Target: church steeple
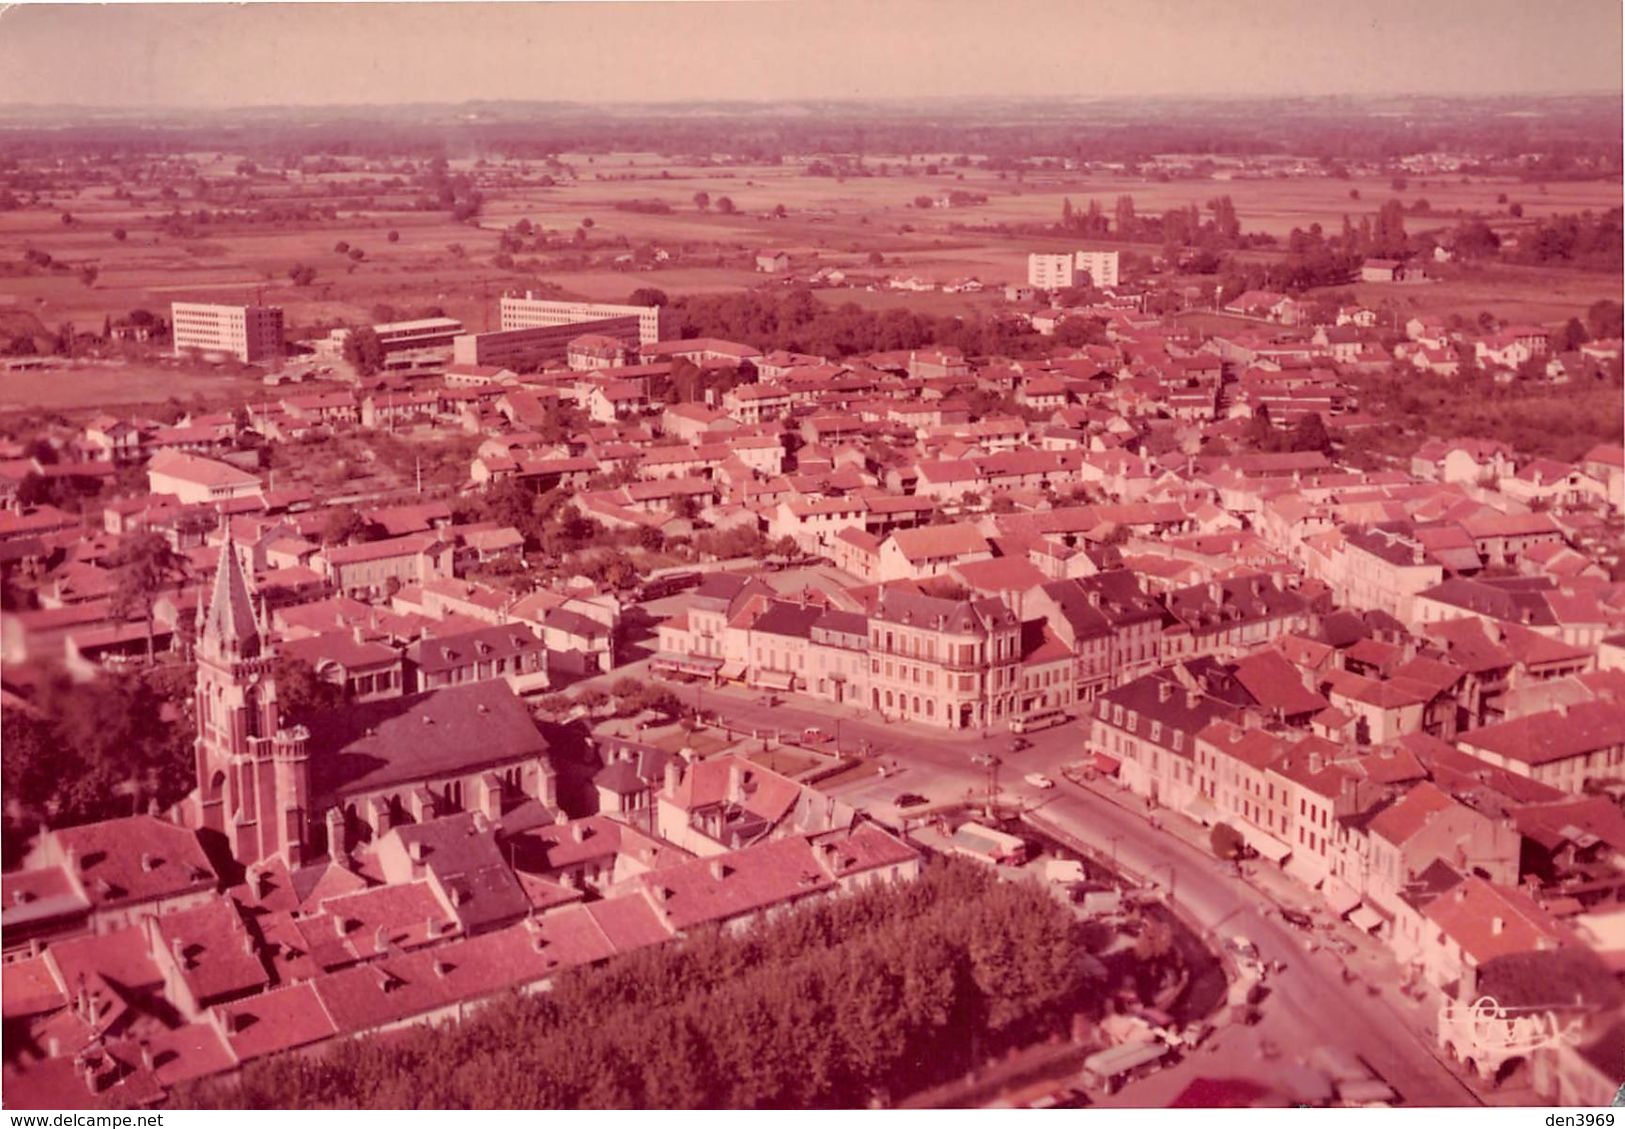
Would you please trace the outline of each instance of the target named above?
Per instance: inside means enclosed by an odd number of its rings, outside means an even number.
[[[274,649],[257,612],[252,590],[228,524],[209,598],[198,610],[196,718],[199,729],[196,742],[197,788],[190,803],[195,825],[224,834],[235,858],[246,865],[277,855],[294,868],[303,864],[310,833],[307,737],[302,726],[284,727],[277,701]]]
[[[200,605],[198,631],[199,646],[215,656],[244,659],[257,657],[261,647],[261,632],[249,584],[234,544],[228,522],[209,602],[206,606]]]

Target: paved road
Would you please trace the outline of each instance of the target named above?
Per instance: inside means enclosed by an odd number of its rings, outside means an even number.
[[[1124,1088],[1110,1104],[1153,1105],[1166,1103],[1192,1077],[1236,1074],[1271,1075],[1270,1065],[1261,1065],[1260,1046],[1273,1042],[1288,1059],[1319,1045],[1338,1046],[1361,1056],[1412,1106],[1479,1105],[1476,1095],[1435,1058],[1387,1000],[1370,995],[1365,985],[1344,983],[1340,958],[1327,951],[1307,952],[1308,935],[1269,915],[1270,900],[1250,883],[1227,872],[1209,853],[1149,824],[1134,797],[1110,798],[1062,779],[1060,767],[1082,757],[1082,733],[1076,723],[1030,735],[1032,747],[1016,753],[1008,731],[953,733],[905,723],[882,723],[869,713],[797,695],[768,698],[760,691],[666,683],[704,714],[722,718],[735,729],[792,737],[811,725],[837,736],[841,748],[900,766],[896,775],[859,777],[833,787],[835,794],[890,823],[901,815],[893,802],[901,792],[915,792],[935,806],[985,797],[993,784],[1005,801],[1021,800],[1032,806],[1034,816],[1087,845],[1126,872],[1170,889],[1176,908],[1216,944],[1233,933],[1253,940],[1264,962],[1281,961],[1285,970],[1270,977],[1259,1025],[1220,1032],[1214,1053],[1198,1050],[1176,1066]],[[1034,770],[1049,776],[1058,785],[1050,790],[1033,787],[1022,778]],[[993,752],[1001,762],[994,774],[971,759],[980,752]]]
[[[1280,960],[1286,968],[1269,978],[1270,993],[1264,1003],[1257,1036],[1267,1037],[1289,1054],[1321,1045],[1339,1046],[1360,1055],[1411,1105],[1478,1105],[1476,1097],[1432,1055],[1381,999],[1372,997],[1363,986],[1344,984],[1336,954],[1306,952],[1306,934],[1264,913],[1268,901],[1248,884],[1220,870],[1216,862],[1182,840],[1150,828],[1141,817],[1092,792],[1063,783],[1061,791],[1037,815],[1117,860],[1127,869],[1172,885],[1174,902],[1187,918],[1216,938],[1239,933],[1254,941],[1264,962]],[[1187,1060],[1195,1074],[1204,1073],[1202,1052]],[[1137,1098],[1133,1085],[1124,1091],[1125,1098]]]
[[[1340,958],[1326,950],[1307,952],[1308,935],[1268,915],[1270,901],[1248,882],[1227,872],[1210,854],[1165,831],[1152,828],[1131,796],[1115,801],[1062,779],[1059,768],[1082,757],[1082,733],[1076,724],[1031,734],[1032,748],[1015,753],[1009,732],[955,734],[900,723],[880,724],[867,714],[797,696],[769,706],[760,693],[682,687],[684,698],[698,698],[704,711],[725,716],[734,727],[794,733],[811,724],[833,733],[838,718],[841,746],[850,752],[866,741],[871,754],[903,766],[902,773],[883,779],[867,777],[836,788],[837,794],[885,819],[896,816],[892,802],[900,791],[917,792],[936,805],[987,795],[989,771],[970,760],[977,752],[992,751],[1001,758],[996,784],[1005,800],[1022,799],[1033,806],[1035,817],[1091,847],[1126,871],[1170,888],[1176,908],[1216,943],[1232,933],[1251,938],[1264,961],[1280,961],[1286,968],[1271,977],[1258,1026],[1221,1032],[1216,1053],[1197,1052],[1175,1067],[1124,1089],[1116,1098],[1130,1105],[1166,1101],[1191,1077],[1221,1073],[1260,1073],[1259,1045],[1272,1041],[1289,1058],[1321,1044],[1341,1047],[1361,1056],[1411,1105],[1477,1105],[1479,1100],[1453,1073],[1442,1065],[1384,999],[1371,996],[1364,985],[1344,983]],[[1034,788],[1022,778],[1034,770],[1052,777],[1057,788]]]

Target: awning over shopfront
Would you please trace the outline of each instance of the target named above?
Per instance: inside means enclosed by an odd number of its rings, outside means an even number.
[[[1321,892],[1331,910],[1339,917],[1347,915],[1360,904],[1360,894],[1339,878],[1328,876],[1325,880]]]
[[[722,664],[722,660],[714,657],[687,655],[665,652],[659,652],[654,655],[650,661],[652,668],[658,670],[668,670],[697,675],[713,675]]]
[[[792,686],[794,678],[793,673],[770,670],[757,670],[754,676],[754,684],[760,687],[771,689],[788,691]]]
[[[1205,826],[1210,826],[1218,820],[1219,813],[1210,800],[1205,796],[1198,794],[1191,799],[1185,806],[1185,813]]]
[[[726,681],[739,681],[744,675],[745,665],[742,661],[730,660],[723,663],[717,673],[720,679]]]
[[[1245,841],[1262,857],[1274,863],[1280,863],[1292,854],[1292,848],[1286,843],[1252,827],[1244,826],[1240,830]]]
[[[1093,767],[1099,772],[1106,775],[1114,775],[1118,772],[1120,765],[1118,760],[1104,753],[1096,752],[1092,754]]]
[[[1373,932],[1384,923],[1384,918],[1369,907],[1361,904],[1349,914],[1348,920],[1357,927],[1367,932]]]

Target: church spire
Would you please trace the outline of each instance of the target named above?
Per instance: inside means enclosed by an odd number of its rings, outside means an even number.
[[[217,653],[232,653],[240,657],[256,657],[260,648],[260,626],[255,613],[250,587],[234,545],[228,521],[212,589],[212,595],[199,624],[199,640],[202,645],[213,648]]]

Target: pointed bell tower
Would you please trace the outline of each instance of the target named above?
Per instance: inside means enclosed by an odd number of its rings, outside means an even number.
[[[301,726],[282,727],[272,666],[274,660],[248,578],[228,524],[208,601],[200,605],[197,627],[196,748],[197,787],[193,804],[196,826],[225,834],[235,859],[247,865],[277,856],[296,868],[304,862],[309,804],[307,733]]]

